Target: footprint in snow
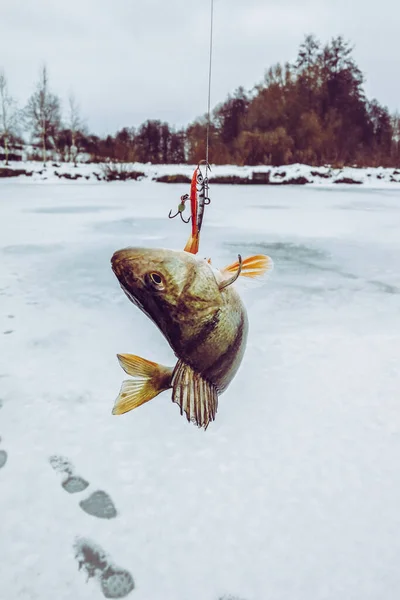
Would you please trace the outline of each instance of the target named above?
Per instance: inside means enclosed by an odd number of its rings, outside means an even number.
[[[0,449],[0,469],[5,466],[6,462],[7,462],[8,456],[7,452],[4,450]],[[0,410],[2,406],[3,404],[3,402],[0,398]],[[0,437],[0,441],[1,443],[1,439]]]
[[[53,469],[63,476],[62,486],[68,493],[73,494],[81,492],[89,486],[89,482],[82,477],[75,474],[73,464],[65,457],[57,455],[50,456],[49,461]],[[93,492],[85,499],[79,502],[80,507],[88,514],[101,519],[109,519],[117,517],[117,512],[113,502],[109,495],[101,489]]]
[[[87,576],[87,582],[90,578],[95,577],[101,586],[101,590],[105,598],[124,598],[133,590],[135,586],[133,578],[129,571],[114,564],[110,557],[104,551],[99,545],[86,538],[77,538],[74,545],[75,557],[78,562],[79,569],[85,571]]]
[[[4,467],[7,461],[8,457],[7,451],[0,449],[0,469]],[[1,443],[1,439],[0,437],[0,441]]]

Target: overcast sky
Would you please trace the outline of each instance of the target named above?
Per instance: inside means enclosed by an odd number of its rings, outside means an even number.
[[[147,118],[159,118],[177,126],[185,125],[206,112],[209,29],[209,1],[179,0],[68,0],[63,2],[55,0],[1,0],[0,23],[0,68],[5,70],[11,91],[22,107],[35,86],[41,63],[47,63],[52,91],[60,95],[65,107],[69,92],[74,91],[90,130],[99,134],[112,133],[124,126],[137,126]],[[324,42],[341,33],[355,45],[354,57],[366,78],[365,89],[369,97],[375,97],[391,110],[400,109],[400,47],[399,43],[400,3],[396,0],[303,0],[215,0],[214,17],[214,50],[212,92],[212,106],[225,99],[227,95],[240,85],[248,89],[262,80],[265,70],[274,63],[294,60],[305,33],[313,33]]]

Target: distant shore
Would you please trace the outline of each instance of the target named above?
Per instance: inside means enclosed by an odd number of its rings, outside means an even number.
[[[209,175],[209,184],[257,185],[365,185],[371,187],[382,187],[400,184],[400,169],[378,167],[364,168],[352,167],[334,168],[328,165],[320,167],[301,164],[293,164],[279,167],[263,166],[244,166],[224,165],[212,166]],[[189,184],[195,165],[179,164],[160,165],[135,163],[80,163],[75,167],[72,163],[53,162],[49,161],[45,167],[41,162],[28,161],[19,161],[0,166],[0,181],[14,179],[36,182],[109,182],[135,180],[147,180],[170,184]]]

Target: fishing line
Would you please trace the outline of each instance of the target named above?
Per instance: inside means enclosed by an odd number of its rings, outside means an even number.
[[[208,99],[207,120],[206,143],[206,175],[207,173],[209,158],[209,143],[210,121],[211,92],[212,65],[213,39],[213,24],[214,4],[214,0],[211,0],[210,15],[210,32],[209,55],[209,63],[208,86]]]
[[[193,174],[191,181],[190,194],[185,194],[181,196],[181,200],[176,213],[173,215],[171,210],[168,216],[171,220],[179,215],[181,219],[184,223],[192,222],[192,232],[184,249],[186,251],[195,254],[198,252],[200,231],[201,231],[204,213],[204,207],[210,203],[210,199],[208,195],[209,186],[208,173],[211,170],[209,164],[210,129],[211,127],[211,91],[212,69],[213,45],[213,28],[214,6],[214,0],[210,0],[210,27],[209,50],[208,87],[207,115],[206,136],[206,159],[200,160]],[[191,214],[188,220],[183,217],[183,213],[186,207],[185,203],[190,200],[190,204]],[[205,174],[203,175],[200,168],[205,162]]]

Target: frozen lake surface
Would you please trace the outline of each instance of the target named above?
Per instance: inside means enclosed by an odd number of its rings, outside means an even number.
[[[15,180],[0,182],[0,596],[6,600],[78,600],[125,597],[141,600],[398,600],[400,593],[400,193],[398,189],[212,186],[199,250],[221,268],[241,254],[268,253],[276,266],[268,279],[239,284],[250,318],[249,340],[242,368],[220,401],[217,417],[205,433],[186,421],[166,392],[134,412],[116,418],[110,414],[124,375],[114,355],[124,351],[172,366],[175,356],[154,325],[124,296],[109,266],[114,250],[130,245],[184,248],[190,227],[166,218],[188,186],[159,184],[149,181],[107,184],[28,183]]]

